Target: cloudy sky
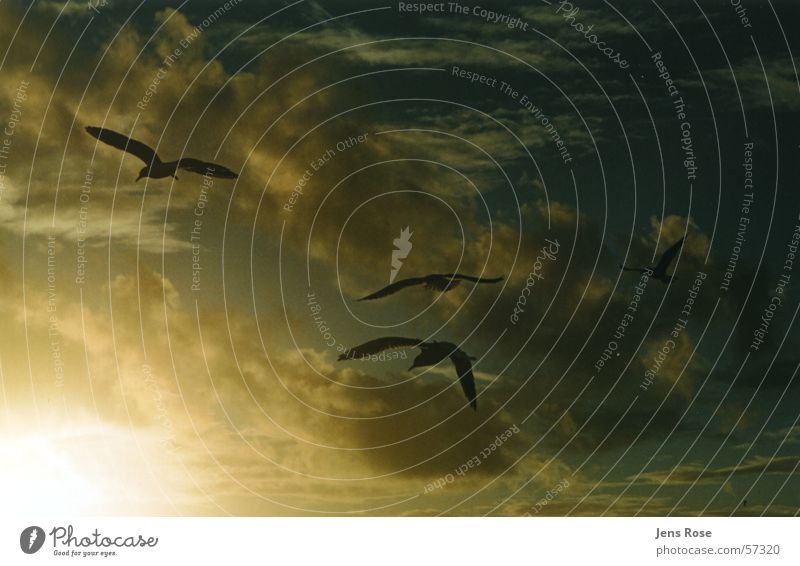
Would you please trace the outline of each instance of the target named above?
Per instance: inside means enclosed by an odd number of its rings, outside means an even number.
[[[442,4],[440,12],[414,13],[414,3],[284,1],[74,2],[0,3],[0,271],[3,332],[0,342],[0,493],[4,513],[164,515],[795,515],[800,505],[798,270],[792,271],[800,231],[798,179],[800,85],[795,64],[798,8],[788,1],[747,2],[743,13],[727,2],[493,2],[490,10],[475,4]],[[383,335],[453,342],[474,358],[478,411],[470,410],[450,363],[409,371],[415,349],[382,361],[336,361],[342,350]],[[88,125],[110,128],[150,144],[165,160],[188,156],[214,161],[241,173],[237,180],[207,179],[183,170],[177,178],[135,180],[143,163],[85,134]],[[504,278],[499,285],[460,285],[444,295],[417,287],[375,302],[355,300],[389,283],[394,241],[405,227],[413,234],[397,278],[452,272]],[[619,269],[620,263],[645,267],[685,236],[670,285]]]

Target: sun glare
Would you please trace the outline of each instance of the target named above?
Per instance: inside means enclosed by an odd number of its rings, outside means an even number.
[[[6,463],[0,470],[0,499],[3,503],[0,513],[6,516],[43,515],[61,515],[73,513],[84,513],[91,510],[102,500],[103,494],[101,489],[91,481],[92,475],[80,453],[72,453],[69,449],[70,442],[60,443],[58,438],[41,435],[30,435],[11,440],[5,439],[0,443],[0,461]]]
[[[64,516],[125,513],[135,511],[154,512],[143,508],[145,501],[153,501],[158,491],[149,477],[142,455],[129,435],[115,430],[93,428],[49,435],[35,434],[13,437],[0,437],[0,516]],[[157,465],[155,452],[147,451],[153,467]]]

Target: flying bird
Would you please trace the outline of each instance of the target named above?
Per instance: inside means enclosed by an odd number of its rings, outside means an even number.
[[[657,265],[653,267],[645,268],[641,268],[627,267],[621,263],[620,268],[625,271],[635,271],[643,273],[650,273],[651,277],[665,284],[669,283],[673,277],[666,274],[666,272],[670,264],[681,248],[686,237],[684,237],[673,245],[663,253]]]
[[[228,179],[236,179],[238,175],[224,166],[192,158],[182,158],[175,161],[162,161],[155,151],[144,143],[109,129],[87,126],[85,131],[100,141],[138,157],[145,163],[145,167],[140,170],[136,181],[146,177],[157,179],[173,176],[177,181],[176,172],[180,169],[213,177]]]
[[[451,290],[460,285],[462,281],[468,281],[480,284],[483,283],[496,283],[502,281],[503,277],[489,278],[474,277],[457,273],[452,274],[432,274],[425,276],[404,279],[393,283],[369,295],[368,295],[357,300],[362,301],[379,299],[398,292],[403,289],[417,285],[423,285],[428,289],[437,290],[441,292],[446,292]]]
[[[473,410],[477,410],[476,391],[474,378],[472,370],[472,362],[475,358],[468,355],[454,344],[449,342],[427,341],[412,338],[398,337],[385,337],[366,342],[349,350],[338,357],[339,361],[365,358],[379,353],[389,349],[404,348],[420,348],[421,352],[413,361],[409,371],[415,368],[435,365],[447,358],[451,360],[456,370],[463,391]]]

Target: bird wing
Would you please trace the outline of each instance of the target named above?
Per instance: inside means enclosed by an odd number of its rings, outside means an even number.
[[[378,339],[372,340],[350,349],[338,357],[338,361],[349,359],[361,358],[379,353],[385,350],[399,348],[410,348],[417,347],[425,341],[413,338],[397,337],[384,337]]]
[[[460,385],[473,410],[477,410],[476,391],[474,376],[472,370],[472,364],[469,357],[463,352],[459,350],[451,354],[450,358],[454,365],[459,378]]]
[[[452,279],[457,279],[469,281],[477,283],[495,283],[499,282],[503,280],[503,276],[498,277],[494,278],[485,278],[477,277],[456,273],[452,274],[445,275],[445,276]]]
[[[662,272],[666,272],[666,271],[674,257],[675,257],[681,248],[685,239],[685,237],[680,240],[674,244],[662,254],[661,258],[654,271]]]
[[[425,282],[425,277],[416,277],[414,278],[410,278],[397,281],[367,296],[358,299],[359,301],[379,299],[395,293],[407,287],[421,284]]]
[[[129,153],[137,157],[143,161],[148,165],[155,163],[160,162],[160,159],[154,150],[145,144],[137,140],[128,137],[120,133],[108,129],[90,126],[88,126],[84,129],[91,135],[102,142]]]
[[[178,160],[178,167],[185,170],[203,175],[207,174],[212,177],[231,179],[237,178],[238,174],[221,165],[208,162],[192,158],[183,158]]]
[[[652,269],[647,268],[643,268],[629,267],[622,264],[620,264],[620,268],[624,271],[630,271],[644,273],[648,273],[648,272],[652,273]]]

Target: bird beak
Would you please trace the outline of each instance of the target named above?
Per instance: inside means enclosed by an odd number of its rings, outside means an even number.
[[[136,182],[138,182],[142,177],[140,174],[136,179]]]

